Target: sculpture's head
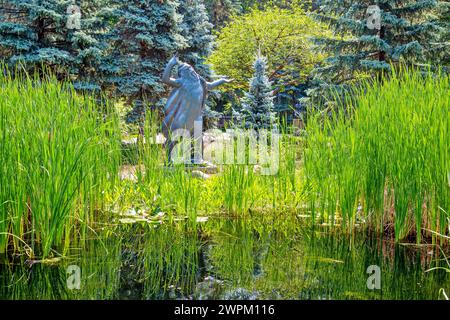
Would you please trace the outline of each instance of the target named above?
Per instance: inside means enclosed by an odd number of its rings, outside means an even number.
[[[184,63],[183,63],[179,65],[178,70],[178,75],[181,79],[182,78],[199,79],[199,76],[191,65]]]

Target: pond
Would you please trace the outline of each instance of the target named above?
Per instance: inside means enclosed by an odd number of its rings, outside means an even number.
[[[445,259],[438,247],[430,245],[396,244],[390,239],[381,239],[362,232],[346,235],[324,228],[303,227],[296,221],[280,221],[269,218],[246,218],[234,219],[217,217],[197,221],[203,222],[172,221],[163,223],[136,223],[117,225],[106,224],[84,241],[74,245],[64,257],[48,259],[44,261],[31,261],[24,258],[7,259],[2,256],[0,266],[0,299],[316,299],[443,299],[442,289],[450,293],[449,274],[444,270],[427,270],[445,265]]]

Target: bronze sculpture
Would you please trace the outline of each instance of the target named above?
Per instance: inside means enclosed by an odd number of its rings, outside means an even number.
[[[196,123],[203,123],[203,117],[202,113],[205,103],[208,91],[213,89],[218,86],[231,81],[231,79],[223,78],[213,82],[208,82],[195,71],[193,67],[188,64],[179,62],[175,55],[168,63],[164,71],[162,78],[163,82],[173,87],[172,91],[168,99],[164,110],[163,133],[167,140],[169,160],[173,148],[175,144],[170,138],[172,133],[180,129],[185,130],[190,133],[191,138],[194,134],[194,128]],[[203,162],[201,154],[194,154],[192,160],[197,164]],[[178,64],[178,78],[171,78],[171,71]]]

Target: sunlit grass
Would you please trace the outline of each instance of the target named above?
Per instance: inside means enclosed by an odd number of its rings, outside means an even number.
[[[341,110],[334,113],[328,118],[311,116],[307,128],[308,137],[305,152],[305,169],[308,184],[312,189],[310,203],[310,210],[323,221],[330,220],[335,221],[335,215],[343,219],[343,224],[351,231],[356,224],[365,222],[381,233],[393,229],[397,240],[413,235],[421,242],[421,229],[425,227],[444,233],[448,224],[450,205],[450,190],[447,177],[450,170],[450,102],[449,79],[446,75],[424,76],[417,72],[403,72],[390,75],[390,79],[382,83],[368,83],[361,88],[354,102],[347,101],[346,111]]]
[[[5,252],[10,245],[13,250],[26,249],[29,256],[37,254],[48,257],[53,247],[69,247],[72,238],[82,238],[79,233],[95,221],[94,212],[101,208],[103,195],[116,178],[119,165],[120,150],[118,120],[106,106],[101,113],[93,98],[77,95],[72,87],[58,83],[56,79],[50,76],[44,80],[26,76],[14,79],[8,75],[0,75],[0,252]]]

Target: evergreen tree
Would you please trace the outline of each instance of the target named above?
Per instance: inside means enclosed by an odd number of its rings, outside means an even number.
[[[107,12],[113,8],[113,4],[111,0],[97,0],[95,1],[81,1],[81,11],[83,15],[82,22],[84,26],[84,30],[89,30],[89,36],[84,40],[88,43],[93,41],[95,44],[96,51],[85,50],[85,52],[91,54],[80,54],[78,58],[79,60],[78,65],[85,67],[78,70],[78,78],[82,80],[85,79],[89,79],[89,81],[75,81],[75,88],[80,89],[94,89],[89,87],[89,84],[94,84],[96,89],[101,89],[101,92],[104,93],[112,88],[110,88],[109,84],[103,82],[101,70],[107,56],[107,53],[110,46],[110,40],[107,36],[109,31],[115,27],[113,21],[108,20],[109,15]]]
[[[93,74],[99,62],[104,47],[92,33],[92,23],[95,23],[95,6],[91,6],[84,13],[82,7],[75,6],[77,2],[70,0],[34,0],[30,1],[6,0],[0,4],[0,54],[8,66],[13,67],[19,63],[30,71],[40,72],[43,67],[52,70],[60,79],[73,80],[77,88],[90,90],[99,89]]]
[[[437,22],[441,27],[444,31],[440,42],[436,43],[433,49],[433,56],[435,56],[439,59],[440,57],[440,63],[443,67],[446,72],[448,72],[450,68],[450,52],[449,48],[450,44],[450,2],[446,1],[441,3],[441,5],[439,9],[438,20]]]
[[[180,51],[180,59],[194,66],[195,69],[203,76],[210,76],[211,74],[210,68],[205,63],[205,58],[211,54],[213,48],[214,38],[211,33],[213,26],[210,22],[204,5],[203,0],[185,0],[180,3],[179,13],[183,17],[183,21],[181,24],[181,34],[186,39],[187,47]]]
[[[419,65],[433,60],[432,44],[440,41],[443,30],[435,20],[435,15],[441,1],[431,0],[406,0],[402,1],[392,0],[362,0],[358,1],[348,0],[321,0],[319,11],[316,17],[332,26],[335,32],[335,37],[317,39],[317,43],[331,56],[326,60],[325,65],[316,69],[314,83],[316,87],[308,92],[311,98],[318,98],[331,92],[346,92],[345,88],[361,76],[379,77],[391,69],[391,64],[396,65],[403,63],[409,65]]]
[[[240,115],[233,113],[237,120],[242,121],[246,128],[255,128],[253,129],[269,128],[274,125],[276,118],[275,112],[273,112],[274,107],[273,100],[274,98],[272,89],[272,85],[266,74],[266,58],[258,54],[254,63],[254,75],[250,82],[250,90],[246,93],[242,103],[242,108]]]
[[[129,115],[128,120],[132,122],[143,119],[146,108],[150,106],[162,107],[164,103],[162,99],[166,93],[166,89],[160,79],[166,63],[174,53],[185,47],[185,40],[182,36],[180,27],[181,17],[177,12],[179,1],[171,0],[138,0],[122,1],[116,0],[114,9],[110,11],[110,20],[117,21],[115,27],[108,36],[110,44],[110,51],[102,66],[101,72],[104,74],[105,82],[116,88],[116,96],[125,99],[128,105],[133,106],[133,110]]]

